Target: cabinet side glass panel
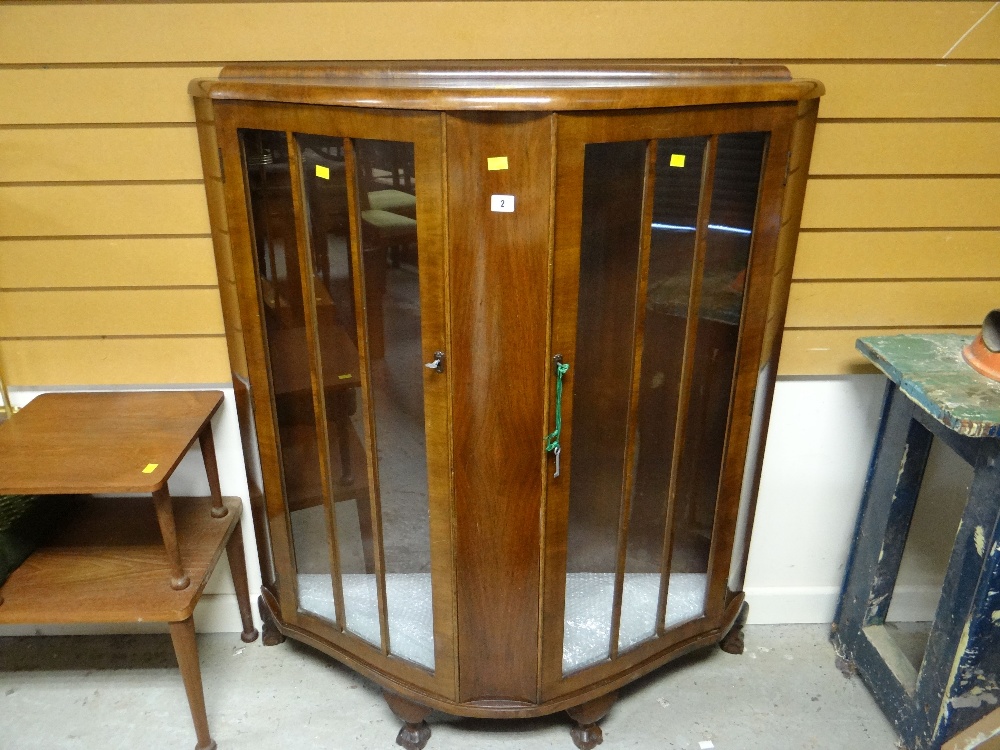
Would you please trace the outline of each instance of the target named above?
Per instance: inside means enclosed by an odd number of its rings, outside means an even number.
[[[370,392],[374,408],[378,487],[381,517],[390,653],[428,668],[434,668],[434,636],[431,587],[428,472],[424,416],[424,364],[422,350],[414,143],[357,139],[353,141],[356,163],[370,376]],[[345,598],[349,587],[349,575],[345,575]],[[375,587],[369,575],[364,585]]]
[[[373,573],[375,568],[372,538],[364,422],[360,408],[360,378],[355,309],[351,286],[349,214],[343,138],[297,135],[308,237],[310,268],[314,293],[318,360],[325,414],[330,486],[327,493],[332,509],[320,502],[298,511],[298,526],[293,519],[293,534],[310,544],[310,557],[296,559],[300,607],[333,620],[335,612],[335,596],[343,592],[344,627],[378,646],[377,609],[373,595],[369,602],[333,579],[329,557],[334,554],[326,535],[336,539],[335,547],[341,572]],[[358,622],[366,622],[371,610],[376,610],[374,638]]]
[[[666,525],[667,504],[674,450],[674,443],[695,249],[697,217],[707,137],[659,140],[656,145],[657,150],[643,344],[638,403],[633,491],[631,499],[621,617],[618,646],[621,651],[655,636]],[[668,591],[667,621],[681,619],[703,606],[705,575],[685,573],[672,573]]]
[[[767,134],[760,132],[719,135],[706,247],[688,411],[677,484],[672,535],[671,576],[688,574],[707,575],[727,430],[747,272]],[[699,588],[700,602],[692,611],[686,608],[683,617],[672,616],[668,599],[666,626],[672,627],[703,614],[706,587]]]
[[[311,369],[298,253],[287,140],[285,132],[240,129],[239,134],[242,144],[255,256],[270,365],[284,493],[291,522],[294,559],[298,570],[329,572],[330,563],[323,509],[317,432],[310,376]],[[333,621],[332,589],[327,584],[324,596],[331,605],[312,607],[300,600],[300,606]]]
[[[632,375],[635,306],[641,239],[643,188],[645,180],[647,141],[586,144],[585,151],[578,310],[576,336],[576,362],[570,362],[573,393],[572,432],[572,470],[570,475],[566,590],[562,672],[568,673],[609,658],[627,434],[628,409]]]

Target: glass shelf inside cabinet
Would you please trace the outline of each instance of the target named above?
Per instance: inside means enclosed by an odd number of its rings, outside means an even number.
[[[705,614],[715,515],[749,258],[766,137],[762,132],[585,145],[580,273],[572,415],[572,452],[562,672],[567,674],[608,659]],[[642,347],[638,373],[631,352]]]

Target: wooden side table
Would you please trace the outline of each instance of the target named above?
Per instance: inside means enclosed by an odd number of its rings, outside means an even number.
[[[972,725],[995,707],[1000,697],[1000,416],[1000,384],[975,373],[962,359],[961,349],[970,338],[945,334],[860,338],[857,349],[884,372],[889,382],[840,604],[834,624],[833,639],[840,655],[860,673],[909,750],[936,750],[952,735]],[[971,479],[935,615],[920,663],[912,663],[885,625],[930,453],[932,442],[943,445],[957,464],[966,463]],[[950,538],[954,531],[941,518],[940,533]]]
[[[224,548],[228,556],[243,627],[242,640],[249,643],[257,638],[251,614],[238,499],[221,497],[210,419],[223,400],[221,392],[62,393],[41,395],[0,427],[0,494],[41,494],[150,493],[153,499],[125,497],[106,498],[80,497],[63,527],[0,586],[0,624],[168,622],[197,734],[197,750],[216,748],[208,730],[192,613]],[[196,438],[200,441],[212,498],[170,498],[166,482]]]

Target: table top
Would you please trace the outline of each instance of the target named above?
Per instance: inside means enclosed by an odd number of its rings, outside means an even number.
[[[944,426],[960,434],[972,437],[1000,437],[1000,383],[975,372],[963,359],[962,349],[973,337],[952,334],[906,334],[902,335],[860,338],[857,342],[858,350],[892,380],[913,401]]]
[[[177,465],[222,402],[223,394],[218,391],[161,391],[139,392],[46,393],[37,397],[0,426],[0,494],[49,494],[150,493],[162,488]]]
[[[222,498],[229,512],[222,518],[211,517],[211,498],[173,498],[179,548],[185,572],[190,576],[191,584],[179,592],[170,586],[171,570],[151,500],[131,498],[86,498],[72,504],[66,521],[0,587],[0,624],[108,623],[113,622],[179,622],[190,616],[240,517],[242,507],[239,498]]]

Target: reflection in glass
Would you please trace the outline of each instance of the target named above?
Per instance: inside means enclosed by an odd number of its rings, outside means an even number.
[[[349,581],[374,577],[375,567],[374,538],[366,452],[366,427],[361,403],[358,338],[351,263],[348,191],[343,138],[298,135],[309,242],[315,301],[316,326],[327,430],[331,479],[330,494],[334,514],[346,629],[377,646],[381,645],[375,586],[349,586]],[[318,611],[324,608],[332,615],[334,607],[330,592],[337,593],[331,582],[330,567],[306,567],[298,563],[300,605]],[[323,510],[315,509],[310,520],[313,528],[319,528]]]
[[[666,521],[666,509],[674,447],[674,439],[695,248],[695,233],[707,137],[658,140],[639,397],[637,416],[636,447],[618,647],[623,650],[655,636]],[[703,607],[704,576],[673,574],[670,583],[667,622],[685,619]]]
[[[941,441],[933,439],[907,534],[900,565],[885,622],[886,631],[918,674],[921,668],[935,614],[941,597],[945,577],[960,523],[964,512],[974,475],[973,467]]]
[[[563,672],[570,672],[609,657],[615,573],[632,369],[636,287],[640,251],[643,187],[645,179],[646,141],[586,145],[585,153],[576,358],[568,378],[573,389],[572,471],[570,476],[567,568],[563,660]]]
[[[316,425],[310,376],[310,364],[296,236],[286,133],[255,130],[240,130],[250,214],[275,405],[285,498],[291,519],[293,550],[297,570],[301,573],[325,573],[320,600],[330,604],[308,605],[314,600],[300,590],[301,607],[330,620],[335,620],[326,519],[324,513]]]
[[[413,143],[354,140],[360,208],[371,391],[374,408],[378,466],[378,482],[386,578],[386,595],[391,653],[427,667],[434,667],[434,638],[431,601],[429,503],[424,411],[422,342]],[[345,598],[351,576],[345,575]]]
[[[688,399],[686,428],[679,469],[672,525],[671,573],[706,575],[708,569],[737,351],[737,346],[760,178],[767,134],[757,132],[720,135],[718,141],[701,291],[690,394]],[[667,624],[671,626],[678,624],[671,616],[668,600]],[[704,610],[703,602],[694,615],[701,615]]]

